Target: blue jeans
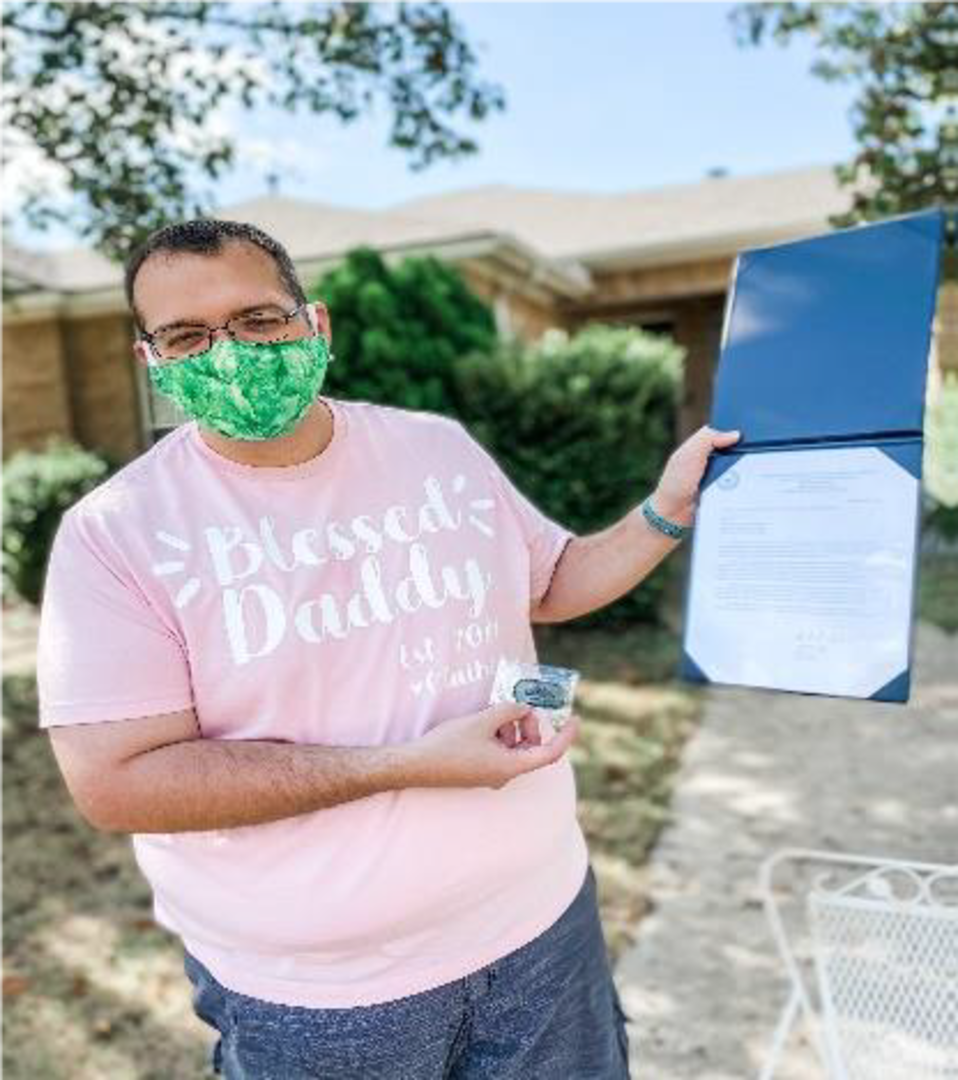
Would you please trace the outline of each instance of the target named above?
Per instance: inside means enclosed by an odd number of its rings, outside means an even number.
[[[384,1003],[344,1008],[311,1008],[267,1002],[224,988],[197,959],[185,951],[184,968],[193,986],[192,1005],[196,1014],[220,1033],[212,1053],[212,1069],[229,1080],[557,1080],[629,1080],[627,1018],[612,977],[597,908],[595,875],[590,863],[580,891],[556,922],[532,941],[458,980]]]

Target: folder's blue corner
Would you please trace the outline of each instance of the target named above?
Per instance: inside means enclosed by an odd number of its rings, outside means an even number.
[[[737,452],[733,449],[724,452],[714,453],[708,458],[705,471],[700,482],[699,493],[706,489],[744,456],[743,452]]]
[[[695,661],[694,661],[683,648],[678,668],[676,673],[678,678],[689,682],[700,683],[707,683],[711,681]]]
[[[868,698],[872,700],[903,704],[908,702],[910,694],[910,669],[906,669],[885,684]]]
[[[906,442],[881,444],[876,442],[875,446],[917,480],[921,481],[922,475],[924,444],[920,436]]]

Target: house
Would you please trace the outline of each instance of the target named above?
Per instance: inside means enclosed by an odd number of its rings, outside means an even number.
[[[696,182],[607,194],[489,185],[403,201],[383,210],[362,210],[273,194],[221,209],[220,217],[252,222],[278,238],[288,249],[304,282],[311,282],[358,244],[372,245],[389,261],[413,254],[432,254],[456,266],[476,292],[492,304],[500,330],[533,339],[551,326],[571,330],[594,320],[639,326],[671,335],[688,350],[680,420],[681,438],[707,420],[727,287],[734,257],[739,250],[828,231],[828,216],[846,210],[850,200],[828,164],[748,176],[710,175]],[[42,254],[7,247],[4,262],[4,453],[38,445],[55,432],[128,461],[183,419],[169,400],[155,393],[132,354],[132,324],[122,292],[122,267],[83,247]]]

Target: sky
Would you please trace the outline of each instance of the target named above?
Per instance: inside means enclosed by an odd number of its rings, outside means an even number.
[[[223,119],[237,133],[246,161],[211,189],[221,206],[265,194],[270,169],[278,173],[280,194],[377,210],[408,198],[491,183],[597,192],[625,191],[700,180],[713,167],[742,175],[848,160],[855,151],[849,114],[853,87],[822,82],[809,72],[815,54],[810,42],[797,38],[784,47],[768,40],[758,47],[737,46],[729,19],[730,3],[568,3],[454,2],[451,8],[478,53],[481,76],[503,86],[507,108],[478,123],[452,122],[477,140],[480,152],[457,162],[440,161],[419,172],[411,169],[404,153],[386,146],[387,124],[382,102],[372,115],[346,126],[332,118],[278,111],[250,114],[231,109]],[[14,239],[37,249],[76,243],[68,232],[14,234]]]

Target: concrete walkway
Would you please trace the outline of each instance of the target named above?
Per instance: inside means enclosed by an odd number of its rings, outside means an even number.
[[[641,924],[638,940],[617,965],[616,978],[630,1022],[633,1078],[644,1080],[746,1080],[757,1076],[786,990],[758,898],[756,880],[761,859],[782,847],[797,846],[942,862],[958,862],[958,641],[929,623],[917,624],[912,696],[907,706],[716,686],[707,687],[703,722],[687,749],[677,782],[672,821],[659,840],[649,871],[653,911]],[[803,1047],[796,1045],[780,1073],[782,1080],[821,1080]]]

